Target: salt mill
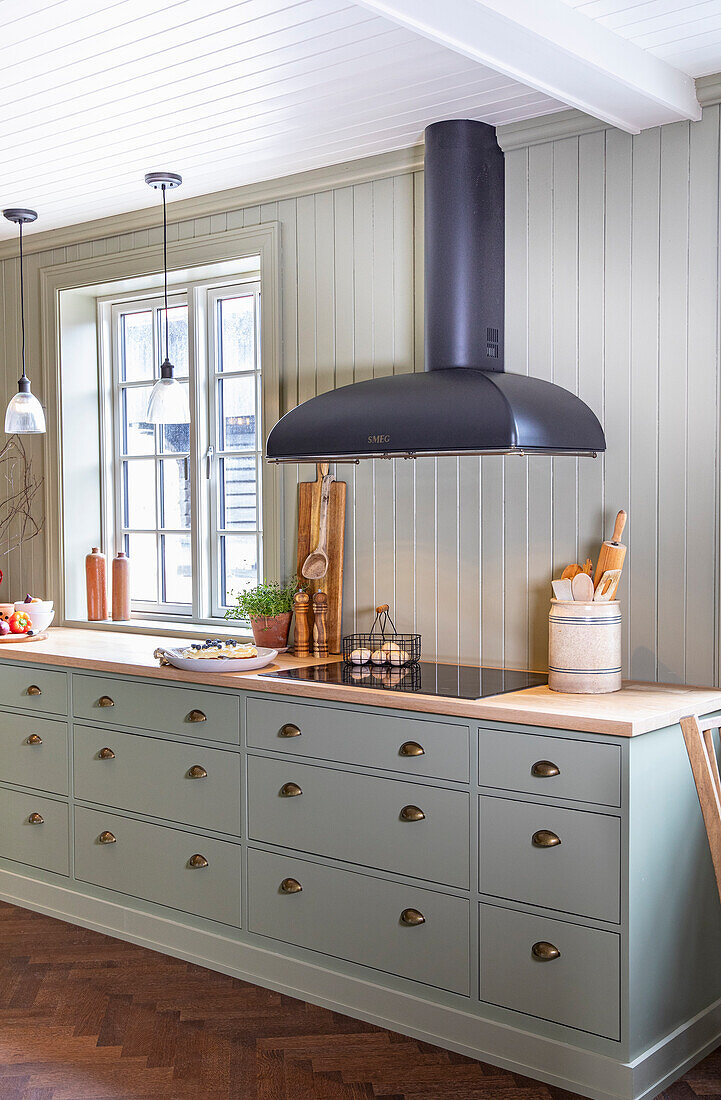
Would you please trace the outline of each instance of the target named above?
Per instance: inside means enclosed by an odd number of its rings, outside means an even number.
[[[327,623],[328,601],[327,596],[323,591],[318,591],[313,596],[314,627],[313,632],[313,652],[315,657],[319,658],[328,657]]]
[[[305,591],[298,591],[294,598],[295,621],[294,630],[294,643],[293,652],[296,657],[307,657],[310,653],[310,625],[309,621],[310,597]]]

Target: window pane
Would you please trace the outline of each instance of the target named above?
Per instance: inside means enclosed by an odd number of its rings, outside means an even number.
[[[257,582],[258,567],[257,562],[257,545],[255,536],[232,535],[230,536],[221,536],[219,549],[220,557],[220,572],[221,582],[220,597],[224,607],[235,603],[232,593],[237,593]]]
[[[128,535],[128,553],[130,564],[131,600],[138,601],[157,602],[159,595],[157,557],[157,547],[155,534],[133,534]]]
[[[154,426],[145,420],[149,398],[152,387],[148,386],[126,388],[122,389],[122,446],[124,453],[132,455],[146,455],[154,453],[155,443]]]
[[[168,356],[175,369],[176,377],[187,377],[189,372],[188,361],[188,312],[186,304],[168,308],[168,331],[169,343]],[[159,315],[161,330],[160,348],[162,348],[160,358],[161,362],[165,356],[165,310],[160,310]]]
[[[125,510],[125,526],[134,529],[152,529],[156,527],[156,502],[155,461],[146,459],[134,459],[124,461]]]
[[[162,449],[164,453],[188,453],[190,449],[190,423],[166,424],[162,429]]]
[[[221,299],[218,304],[219,314],[220,349],[218,371],[228,371],[253,370],[255,365],[254,356],[255,335],[254,297],[251,293],[237,297]]]
[[[190,528],[190,484],[186,477],[186,459],[168,459],[161,462],[161,482],[163,494],[163,528]]]
[[[176,535],[166,534],[162,536],[164,555],[165,577],[165,600],[170,603],[192,604],[192,561],[189,535]]]
[[[254,449],[256,445],[256,388],[255,375],[222,379],[218,381],[219,447],[224,450]]]
[[[255,455],[220,459],[220,512],[219,523],[221,528],[241,530],[255,530],[257,521],[257,488]]]
[[[122,380],[133,381],[153,378],[153,354],[152,311],[139,312],[123,314],[121,322],[121,353],[120,376]]]

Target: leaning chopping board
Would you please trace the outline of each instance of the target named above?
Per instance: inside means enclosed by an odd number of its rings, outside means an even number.
[[[331,484],[327,518],[327,543],[328,571],[322,579],[304,582],[311,597],[317,591],[324,591],[328,598],[327,626],[328,650],[329,654],[339,654],[341,650],[341,631],[346,483],[333,480]],[[301,578],[303,563],[318,544],[320,518],[322,479],[328,468],[328,464],[318,464],[316,482],[299,482],[298,507],[298,536],[297,573]],[[310,616],[311,638],[313,625],[311,609]]]

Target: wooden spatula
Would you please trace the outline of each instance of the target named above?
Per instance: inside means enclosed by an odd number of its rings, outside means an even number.
[[[609,570],[622,569],[627,549],[620,541],[627,519],[627,513],[621,509],[617,515],[611,540],[604,541],[601,547],[594,576],[594,587],[597,587],[604,574]]]

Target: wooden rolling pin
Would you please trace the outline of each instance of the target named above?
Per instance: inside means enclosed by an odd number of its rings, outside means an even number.
[[[612,570],[622,570],[627,548],[620,540],[627,520],[627,513],[621,509],[617,515],[611,540],[604,541],[601,547],[594,576],[594,587],[597,587],[605,572]],[[606,594],[607,598],[614,600],[620,577],[616,579],[613,590],[610,595]]]

